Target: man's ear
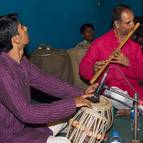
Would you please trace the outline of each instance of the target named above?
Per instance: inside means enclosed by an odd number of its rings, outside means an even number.
[[[114,21],[114,26],[117,28],[119,28],[119,24],[118,21]]]
[[[21,43],[21,39],[20,35],[14,35],[12,38],[12,43],[15,44],[20,44]]]

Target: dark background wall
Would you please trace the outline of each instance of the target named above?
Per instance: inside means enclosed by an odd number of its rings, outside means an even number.
[[[16,12],[18,13],[22,23],[28,26],[28,30],[30,37],[31,42],[26,49],[27,53],[30,54],[33,52],[38,44],[43,43],[55,48],[66,49],[74,47],[76,43],[80,41],[82,37],[81,36],[79,30],[81,24],[88,22],[92,23],[96,29],[96,38],[102,34],[107,31],[110,27],[111,17],[111,12],[113,7],[118,4],[127,4],[132,7],[135,12],[135,16],[143,16],[143,10],[140,8],[143,4],[143,0],[59,0],[20,0],[0,0],[0,15],[7,14],[7,13]]]

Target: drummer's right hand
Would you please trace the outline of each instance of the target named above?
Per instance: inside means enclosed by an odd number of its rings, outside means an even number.
[[[89,97],[89,93],[87,96],[87,94],[83,94],[85,95],[75,97],[75,101],[76,107],[81,107],[85,106],[91,108],[92,106],[91,107],[91,102],[87,99],[85,99]],[[93,96],[93,94],[90,95]]]

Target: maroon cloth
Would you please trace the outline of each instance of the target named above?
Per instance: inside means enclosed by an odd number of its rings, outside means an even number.
[[[19,64],[10,58],[7,53],[1,53],[0,58],[0,142],[3,143],[45,143],[49,135],[52,135],[52,131],[47,127],[42,126],[49,122],[54,121],[68,117],[74,114],[76,110],[75,104],[73,98],[73,97],[81,94],[80,90],[71,86],[65,82],[55,78],[50,75],[43,73],[37,68],[34,65],[30,64],[28,60],[24,57],[23,58],[20,64]],[[54,96],[64,98],[54,102],[50,104],[46,103],[40,104],[31,104],[31,100],[30,85],[49,94]],[[32,127],[35,123],[36,127]],[[28,127],[26,126],[28,123]]]

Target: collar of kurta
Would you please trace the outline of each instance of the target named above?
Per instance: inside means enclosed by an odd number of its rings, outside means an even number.
[[[23,62],[23,58],[21,59],[21,63],[18,63],[9,56],[8,53],[4,52],[1,52],[0,56],[1,54],[1,58],[2,56],[6,62],[10,65],[12,65],[17,66],[22,64]]]

